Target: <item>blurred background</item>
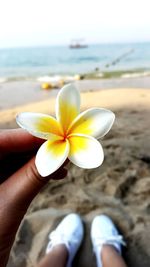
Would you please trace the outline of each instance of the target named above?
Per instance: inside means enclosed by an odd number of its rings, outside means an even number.
[[[81,94],[81,110],[96,106],[111,109],[116,115],[116,120],[110,133],[101,140],[104,149],[105,157],[103,165],[93,170],[85,170],[68,163],[68,176],[62,181],[51,181],[34,200],[22,225],[19,232],[9,260],[8,267],[34,267],[45,252],[48,233],[63,216],[71,211],[81,214],[85,223],[85,239],[75,263],[76,266],[95,266],[89,235],[89,229],[93,216],[102,213],[107,213],[114,220],[127,241],[127,247],[124,251],[124,256],[128,266],[149,267],[150,259],[150,154],[150,89],[150,18],[149,14],[150,6],[149,0],[110,0],[78,0],[74,1],[68,0],[59,1],[45,0],[11,0],[0,0],[0,129],[9,129],[17,127],[15,119],[17,113],[26,111],[41,112],[54,115],[56,95],[61,87],[68,83],[75,83]]]
[[[150,37],[149,0],[139,0],[138,3],[134,0],[121,1],[117,0],[111,1],[93,0],[71,1],[67,0],[59,1],[46,0],[40,1],[31,0],[23,1],[15,0],[11,1],[1,1],[0,16],[0,82],[15,80],[28,79],[37,80],[41,77],[47,76],[62,75],[73,75],[78,74],[83,75],[88,74],[98,78],[107,78],[115,76],[124,77],[146,76],[149,75],[150,65],[150,51],[149,47]]]

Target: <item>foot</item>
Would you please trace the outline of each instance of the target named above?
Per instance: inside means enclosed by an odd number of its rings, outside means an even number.
[[[63,244],[65,245],[68,252],[68,254],[67,267],[70,267],[76,253],[79,248],[83,238],[83,225],[80,216],[76,214],[69,214],[62,220],[55,230],[50,233],[49,236],[50,241],[49,242],[47,246],[46,253],[49,253],[54,247],[58,245]]]
[[[121,253],[121,244],[125,245],[123,238],[121,235],[119,235],[118,231],[112,221],[108,216],[104,215],[100,215],[95,217],[92,223],[91,230],[91,238],[93,246],[93,249],[96,256],[97,264],[98,267],[102,267],[102,265],[101,254],[103,245],[111,245],[117,250],[120,255]]]

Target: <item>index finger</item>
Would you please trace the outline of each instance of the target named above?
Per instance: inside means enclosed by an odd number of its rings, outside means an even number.
[[[43,140],[35,137],[31,135],[26,131],[22,129],[12,129],[10,130],[1,130],[0,133],[0,156],[5,155],[12,152],[23,152],[30,151],[39,147],[43,142]]]

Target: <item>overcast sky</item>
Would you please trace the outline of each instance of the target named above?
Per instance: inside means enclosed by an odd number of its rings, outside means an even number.
[[[116,42],[125,42],[150,41],[150,0],[73,0],[4,0],[0,0],[0,47],[28,46],[43,45],[68,44],[71,39],[82,38],[86,39],[87,43]]]

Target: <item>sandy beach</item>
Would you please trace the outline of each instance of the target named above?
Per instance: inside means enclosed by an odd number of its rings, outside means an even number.
[[[74,266],[85,267],[96,267],[89,236],[90,230],[90,223],[95,215],[103,213],[108,214],[116,223],[119,229],[124,236],[128,246],[122,251],[129,267],[149,267],[150,259],[150,200],[149,196],[150,192],[150,136],[149,132],[150,124],[150,92],[147,79],[147,87],[136,88],[124,83],[121,87],[118,80],[118,86],[113,86],[107,90],[94,84],[90,84],[86,81],[78,86],[81,91],[81,111],[91,107],[102,107],[110,109],[116,114],[116,120],[112,129],[108,135],[101,140],[104,149],[105,159],[102,166],[93,170],[87,170],[81,169],[69,163],[67,167],[68,169],[68,175],[63,181],[50,181],[48,185],[43,189],[32,203],[18,233],[9,261],[8,267],[31,267],[36,266],[40,258],[44,255],[49,233],[67,212],[78,212],[83,218],[85,225],[85,239],[76,259]],[[16,114],[23,111],[41,112],[50,114],[54,114],[55,102],[55,97],[58,90],[41,92],[39,87],[35,84],[23,91],[22,97],[18,93],[20,89],[14,83],[12,88],[11,84],[1,86],[0,91],[0,129],[17,127],[15,121]],[[12,95],[12,99],[10,99],[10,91]],[[22,82],[22,87],[26,86]],[[84,83],[88,84],[87,88]]]
[[[54,89],[48,90],[46,91],[41,89],[41,83],[36,81],[26,81],[18,80],[20,81],[15,81],[0,83],[0,110],[2,110],[12,108],[26,104],[48,99],[56,96],[58,91],[58,89]],[[88,79],[76,81],[75,83],[79,90],[83,92],[92,91],[97,91],[107,89],[119,88],[117,89],[126,88],[132,88],[136,89],[138,88],[149,89],[150,87],[150,76],[146,76],[148,77],[118,78],[101,79],[91,80]]]

